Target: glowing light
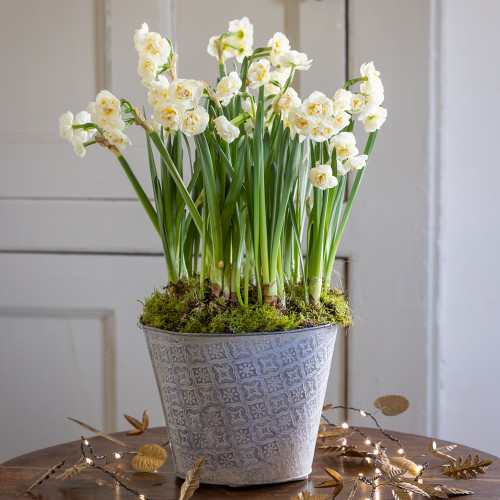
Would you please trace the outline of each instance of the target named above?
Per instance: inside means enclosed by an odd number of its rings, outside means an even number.
[[[88,440],[84,440],[84,443],[87,447],[89,444]]]
[[[378,447],[376,447],[373,452],[376,456],[379,452],[379,451]]]
[[[368,439],[366,439],[365,444],[367,444],[367,445],[371,444],[371,441]]]
[[[377,475],[380,474],[381,474],[381,470],[377,468],[376,469],[375,471]]]
[[[145,496],[141,494],[140,497],[139,495],[140,500],[145,500]]]
[[[93,465],[91,464],[93,463],[91,459],[87,458],[86,457],[86,461],[89,465]]]
[[[399,449],[398,449],[397,453],[400,454],[404,454],[404,450],[401,448]]]
[[[359,477],[363,477],[363,474],[361,473],[358,474]]]
[[[367,415],[367,413],[365,411],[361,410],[360,413],[361,416],[366,417]]]
[[[417,466],[417,468],[416,468],[418,472],[422,471],[423,467],[424,466]]]
[[[349,424],[345,422],[344,423],[343,422],[341,426],[343,429],[347,429],[349,428]]]
[[[114,455],[116,459],[120,459],[121,458],[121,454],[119,453],[115,453]]]

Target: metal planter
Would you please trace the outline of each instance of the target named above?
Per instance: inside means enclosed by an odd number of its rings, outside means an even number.
[[[201,482],[237,486],[285,482],[304,478],[310,475],[317,434],[337,332],[336,324],[285,332],[242,334],[189,334],[164,331],[144,326],[146,339],[161,397],[169,437],[171,444],[176,475],[183,478],[199,457],[205,457]]]

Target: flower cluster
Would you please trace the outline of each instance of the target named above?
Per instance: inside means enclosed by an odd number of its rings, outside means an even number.
[[[121,164],[162,241],[169,281],[176,281],[185,276],[193,276],[198,270],[198,255],[203,255],[199,271],[202,284],[207,270],[213,295],[224,294],[243,305],[248,303],[250,279],[258,291],[259,302],[277,305],[284,296],[284,282],[303,280],[306,296],[317,302],[322,286],[329,285],[336,253],[354,198],[374,144],[377,132],[386,119],[388,113],[383,107],[384,87],[373,62],[361,65],[359,76],[331,94],[316,90],[302,101],[292,85],[296,71],[308,71],[313,61],[305,54],[293,49],[284,33],[276,32],[262,48],[253,49],[253,24],[246,17],[230,21],[226,32],[210,38],[207,50],[219,62],[219,78],[213,87],[202,81],[177,76],[176,64],[178,57],[169,40],[150,30],[146,23],[135,31],[134,42],[138,55],[138,73],[148,91],[148,102],[153,110],[148,119],[125,99],[119,99],[104,89],[86,109],[75,116],[69,111],[60,117],[60,134],[72,143],[77,154],[83,156],[87,147],[95,142],[110,149]],[[148,154],[154,198],[154,207],[121,151],[131,143],[124,131],[133,124],[141,126],[147,134]],[[353,130],[358,120],[369,135],[360,155]],[[356,177],[345,208],[342,202],[346,191],[346,173],[356,171]],[[186,149],[190,159],[191,177],[185,183],[183,160]],[[225,62],[233,57],[241,65],[228,73]],[[302,258],[301,247],[308,248],[308,254]],[[161,158],[159,175],[155,156]],[[239,284],[243,274],[245,282],[242,292]],[[193,142],[197,151],[190,155]],[[360,83],[358,91],[349,89]],[[303,234],[308,242],[300,242]],[[194,137],[188,142],[184,136]]]

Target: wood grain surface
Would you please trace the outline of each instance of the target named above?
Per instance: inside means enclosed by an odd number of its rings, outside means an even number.
[[[25,490],[48,469],[53,466],[79,446],[79,440],[36,451],[10,460],[0,465],[0,499],[17,498],[44,500],[132,499],[137,497],[123,488],[100,486],[90,479],[79,476],[65,482],[50,478],[27,494]],[[312,473],[308,479],[289,483],[245,488],[234,488],[223,486],[201,485],[192,498],[197,500],[235,499],[242,500],[272,499],[289,500],[298,493],[307,490],[313,493],[332,493],[332,489],[315,489],[314,486],[329,479],[323,468],[332,468],[342,475],[346,484],[337,500],[347,500],[352,486],[352,481],[360,471],[368,477],[373,476],[373,469],[361,459],[344,457],[317,449]],[[427,449],[431,438],[396,432],[392,434],[401,440],[409,458],[421,463],[428,459],[430,465],[423,476],[424,482],[444,484],[474,492],[473,500],[500,500],[500,459],[486,453],[460,445],[450,453],[454,456],[479,455],[482,460],[493,460],[493,464],[486,469],[486,474],[471,480],[455,480],[441,474],[444,462],[428,455]],[[154,473],[134,473],[127,458],[123,463],[123,469],[132,479],[130,486],[150,499],[159,500],[178,500],[182,481],[174,475],[172,456],[170,452],[166,464]],[[164,428],[154,428],[139,436],[127,436],[122,432],[114,435],[137,449],[143,443],[166,443],[166,434]],[[89,438],[96,454],[101,455],[118,450],[119,446],[99,437]],[[393,499],[390,489],[379,487],[374,495],[376,500]],[[355,499],[364,499],[370,496],[370,489],[362,484],[357,491]],[[79,449],[67,462],[62,470],[75,464],[81,455]],[[364,438],[355,433],[348,441],[363,447]],[[378,431],[371,429],[364,429],[375,443],[380,437]],[[383,441],[388,447],[388,454],[395,454],[398,447],[389,442]],[[450,443],[438,441],[439,447]]]

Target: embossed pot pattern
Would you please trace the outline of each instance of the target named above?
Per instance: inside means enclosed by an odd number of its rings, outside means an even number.
[[[205,460],[201,481],[206,483],[232,485],[244,485],[274,483],[294,480],[306,477],[311,471],[316,439],[337,332],[336,324],[294,331],[250,334],[184,334],[143,327],[160,393],[177,476],[183,477],[199,457],[204,456]]]

